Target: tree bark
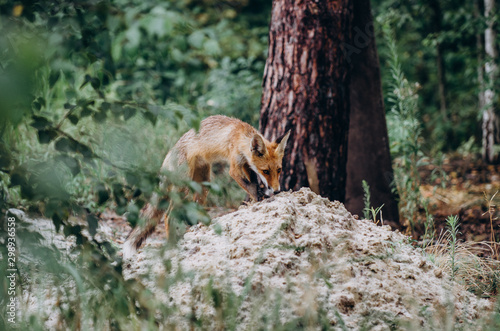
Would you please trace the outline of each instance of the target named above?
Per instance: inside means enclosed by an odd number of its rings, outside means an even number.
[[[261,130],[267,138],[274,139],[290,129],[292,130],[283,162],[283,171],[281,182],[282,189],[297,189],[307,186],[322,196],[343,201],[345,196],[347,149],[347,137],[349,125],[349,72],[347,59],[342,49],[342,43],[350,43],[352,17],[351,0],[322,0],[314,1],[274,0],[269,35],[269,52],[264,74],[260,124]]]
[[[486,54],[485,71],[487,82],[487,87],[484,93],[485,108],[483,112],[483,121],[482,125],[483,135],[483,151],[482,156],[484,161],[488,163],[495,163],[497,160],[494,150],[494,144],[499,141],[499,121],[495,109],[495,96],[494,85],[497,69],[496,61],[497,57],[497,51],[495,46],[496,34],[494,28],[495,0],[484,0],[485,12],[485,16],[487,23],[487,27],[485,31],[485,50]]]
[[[353,25],[354,29],[351,50],[358,49],[351,53],[350,114],[350,121],[348,149],[346,199],[346,206],[349,211],[362,215],[364,207],[362,181],[366,180],[370,187],[371,199],[371,205],[375,208],[384,205],[382,210],[384,221],[389,221],[391,226],[399,228],[399,210],[395,197],[391,190],[393,175],[382,90],[379,60],[376,46],[372,15],[370,5],[370,0],[353,0]]]

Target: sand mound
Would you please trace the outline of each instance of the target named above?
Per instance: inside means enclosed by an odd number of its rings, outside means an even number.
[[[303,322],[309,320],[316,326],[319,312],[329,319],[324,324],[353,329],[365,328],[385,330],[400,326],[441,329],[462,323],[473,329],[479,312],[490,306],[487,301],[478,299],[457,284],[450,281],[448,276],[432,265],[421,251],[409,245],[407,237],[386,227],[380,227],[367,220],[357,220],[338,202],[331,202],[306,189],[291,193],[285,192],[265,201],[241,208],[237,211],[214,220],[210,226],[197,225],[191,228],[176,248],[165,253],[172,263],[172,269],[156,268],[157,273],[171,274],[193,271],[191,279],[179,282],[169,288],[163,299],[171,306],[176,306],[180,316],[172,316],[172,324],[184,323],[190,313],[217,323],[218,313],[213,298],[203,294],[207,284],[226,293],[234,293],[241,298],[235,320],[240,329],[273,328],[273,318],[283,324],[298,318]],[[146,263],[147,258],[141,257],[138,263]]]

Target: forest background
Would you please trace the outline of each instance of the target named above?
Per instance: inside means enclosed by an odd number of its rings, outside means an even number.
[[[110,209],[121,215],[126,213],[128,222],[135,226],[141,208],[158,186],[157,173],[165,154],[186,130],[197,127],[203,118],[215,114],[234,116],[258,127],[264,67],[266,62],[272,2],[257,0],[213,1],[209,0],[147,1],[5,1],[0,0],[0,159],[0,209],[18,208],[50,218],[67,235],[74,235],[85,258],[85,263],[107,265],[88,277],[94,281],[107,270],[109,275],[99,281],[113,282],[127,294],[139,290],[124,282],[115,265],[115,248],[82,235],[82,227],[67,220],[73,214],[86,220],[90,234],[95,233],[100,213]],[[420,0],[414,1],[372,0],[372,9],[381,71],[390,147],[395,171],[407,158],[413,176],[394,184],[400,198],[400,222],[416,240],[423,240],[433,228],[429,221],[428,204],[419,190],[423,180],[419,171],[432,163],[432,185],[445,187],[448,179],[441,165],[452,157],[468,160],[469,164],[495,164],[499,148],[494,148],[494,157],[483,161],[483,120],[486,109],[497,104],[499,85],[487,68],[495,67],[496,53],[487,53],[484,31],[493,30],[493,49],[497,47],[496,29],[497,11],[492,11],[488,19],[483,15],[489,2]],[[246,197],[230,178],[222,176],[209,185],[211,204],[234,209]],[[192,202],[182,200],[174,191],[169,198],[184,206],[173,216],[187,224],[210,221],[205,210]],[[493,103],[484,103],[484,91],[493,92]],[[197,183],[187,182],[192,191],[202,190]],[[397,104],[409,105],[409,110],[403,114]],[[55,258],[47,267],[61,264]],[[26,236],[38,237],[26,229]],[[491,189],[486,194],[491,197],[495,192]],[[368,200],[366,217],[371,207]],[[116,299],[118,309],[124,309]]]

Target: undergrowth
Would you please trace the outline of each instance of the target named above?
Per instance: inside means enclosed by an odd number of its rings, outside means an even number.
[[[402,70],[392,25],[392,19],[389,14],[384,17],[378,17],[382,25],[386,46],[387,44],[389,58],[388,62],[392,79],[388,100],[391,105],[390,111],[387,116],[388,129],[391,153],[394,160],[394,189],[398,192],[400,200],[399,204],[401,219],[405,220],[412,234],[415,232],[415,225],[418,220],[417,213],[424,201],[420,191],[422,180],[418,170],[426,161],[421,151],[422,149],[421,125],[418,119],[418,92],[419,85],[411,83],[407,80]]]
[[[498,287],[500,278],[500,262],[491,257],[496,244],[487,242],[455,241],[450,231],[446,231],[439,236],[433,244],[427,246],[425,250],[429,258],[444,274],[449,275],[457,282],[463,285],[470,291],[480,296],[489,298],[494,297],[498,294]]]
[[[431,182],[439,177],[442,188],[446,187],[447,181],[446,174],[443,169],[444,154],[440,154],[433,158],[426,156],[421,152],[424,140],[422,136],[422,126],[419,120],[418,98],[419,84],[409,82],[403,73],[395,38],[393,13],[389,12],[378,17],[378,21],[382,26],[387,52],[388,64],[392,78],[388,100],[390,105],[390,111],[387,116],[388,128],[391,151],[394,161],[394,188],[399,195],[400,218],[406,222],[405,226],[413,237],[421,240],[421,246],[427,253],[429,258],[443,273],[464,286],[469,290],[480,296],[492,298],[498,294],[498,284],[500,273],[500,266],[498,260],[498,244],[494,236],[493,221],[496,207],[493,202],[493,197],[487,201],[491,227],[491,240],[477,243],[473,242],[463,242],[458,240],[459,228],[459,220],[457,216],[448,216],[447,221],[447,230],[436,237],[433,215],[429,211],[429,201],[423,197],[420,188],[423,183],[423,179],[419,172],[419,168],[431,164],[435,166],[431,174]],[[423,237],[419,238],[417,229],[424,229]],[[364,208],[367,214],[370,209]],[[497,312],[492,315],[497,317]]]

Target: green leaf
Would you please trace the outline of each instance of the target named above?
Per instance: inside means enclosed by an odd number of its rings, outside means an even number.
[[[12,159],[12,158],[10,154],[10,149],[7,148],[6,144],[5,144],[0,141],[0,168],[7,168],[11,165]]]
[[[82,227],[79,225],[70,226],[72,225],[66,225],[64,228],[63,232],[65,236],[75,235],[77,238],[77,245],[79,240],[81,241],[81,235]]]
[[[170,203],[168,199],[161,199],[158,203],[157,208],[160,210],[168,210],[168,209],[170,205]]]
[[[81,110],[80,115],[80,117],[85,118],[83,117],[87,117],[91,115],[92,115],[92,110],[90,108],[86,107],[85,107]]]
[[[134,203],[127,205],[127,213],[128,211],[127,217],[127,221],[131,224],[136,224],[139,217],[140,208]]]
[[[98,57],[93,53],[89,52],[86,54],[88,59],[89,59],[90,64],[91,64],[97,61],[98,59]]]
[[[137,112],[138,111],[134,108],[130,107],[125,107],[124,106],[123,111],[124,120],[127,120],[133,117]]]
[[[200,49],[204,46],[203,45],[205,38],[205,34],[201,31],[194,31],[188,38],[188,42],[191,46],[195,48]]]
[[[140,42],[141,36],[141,34],[137,25],[134,25],[126,31],[125,35],[128,42],[125,46],[130,49],[134,49],[138,47]]]
[[[35,193],[33,187],[33,186],[26,182],[20,185],[21,189],[21,196],[26,199],[30,200],[34,198],[35,197]]]
[[[73,176],[75,176],[79,173],[81,169],[78,160],[73,157],[69,156],[70,155],[61,154],[56,157],[57,160],[65,164],[70,170]]]
[[[118,183],[114,183],[116,184],[113,184],[113,193],[115,201],[116,202],[118,206],[125,206],[127,203],[127,201],[125,197],[125,193],[122,185]]]
[[[117,214],[118,215],[123,215],[127,210],[126,211],[126,206],[124,205],[120,205],[116,207],[115,211]]]
[[[41,110],[42,106],[38,101],[33,101],[32,106],[34,110],[39,111]]]
[[[75,141],[66,137],[62,137],[56,141],[55,145],[55,149],[61,152],[76,152],[76,146]]]
[[[97,185],[96,189],[98,197],[98,205],[101,205],[108,201],[110,197],[110,193],[109,192],[104,184],[101,183]]]
[[[215,223],[213,227],[214,231],[217,235],[221,235],[222,233],[222,228],[220,224],[219,223]]]
[[[35,116],[32,116],[33,121],[30,125],[36,129],[39,130],[45,129],[53,125],[53,123],[44,117],[33,115]]]
[[[79,88],[81,89],[90,82],[91,82],[92,79],[90,75],[86,74],[88,75],[85,75],[84,81]]]
[[[126,180],[128,184],[133,186],[138,185],[140,181],[139,176],[132,172],[127,172],[125,175]]]
[[[108,253],[112,256],[115,254],[116,254],[116,249],[112,246],[110,242],[106,241],[101,244]],[[128,312],[128,310],[124,310],[127,312]],[[119,268],[119,266],[116,267]],[[124,302],[122,301],[121,301],[122,303]],[[121,275],[121,272],[120,273]]]
[[[90,235],[94,237],[97,232],[98,224],[98,218],[93,214],[89,213],[86,218],[88,225],[88,230]]]
[[[102,123],[106,120],[107,116],[106,112],[104,111],[99,111],[94,113],[93,114],[93,118],[96,123]]]
[[[51,71],[51,72],[49,76],[49,85],[51,89],[59,79],[60,77],[60,70],[56,70],[58,71]]]
[[[42,105],[41,106],[45,107],[46,105],[46,103],[45,98],[44,98],[40,96],[41,97],[39,97],[35,100]]]
[[[79,118],[75,115],[71,114],[72,115],[68,115],[68,117],[67,117],[70,122],[74,125],[75,125],[79,122]]]
[[[190,181],[188,184],[188,186],[191,190],[192,192],[201,193],[202,191],[202,186],[198,183],[194,181]]]
[[[76,145],[76,152],[80,153],[85,158],[90,158],[94,156],[94,155],[90,147],[84,144],[75,141]]]
[[[26,184],[26,180],[24,177],[17,173],[13,173],[10,178],[10,182],[9,187],[14,187],[19,185],[21,186]]]
[[[154,114],[149,111],[145,111],[144,113],[144,117],[148,120],[154,125],[156,124],[157,120],[157,115]]]
[[[95,77],[90,80],[91,84],[92,87],[96,90],[98,90],[99,89],[101,85],[101,81],[97,78]]]
[[[204,42],[203,46],[204,50],[207,54],[212,56],[216,56],[221,54],[221,50],[218,41],[213,39],[211,39]]]
[[[77,94],[75,90],[71,88],[67,88],[69,89],[65,90],[65,95],[66,99],[70,100],[76,98],[77,96]]]
[[[120,104],[114,103],[112,104],[110,104],[110,108],[109,108],[114,115],[118,115],[122,113],[122,106]]]
[[[38,139],[40,144],[47,144],[49,143],[57,137],[58,137],[58,133],[55,130],[51,129],[47,129],[49,130],[41,129],[43,130],[38,130]]]
[[[103,111],[107,111],[111,109],[113,112],[113,109],[111,108],[111,104],[107,102],[103,102],[100,107],[101,110]]]
[[[77,102],[78,105],[82,107],[85,107],[95,105],[95,100],[87,99],[79,99]]]
[[[138,188],[136,189],[135,189],[133,193],[132,198],[136,198],[140,196],[142,193],[142,191]]]

